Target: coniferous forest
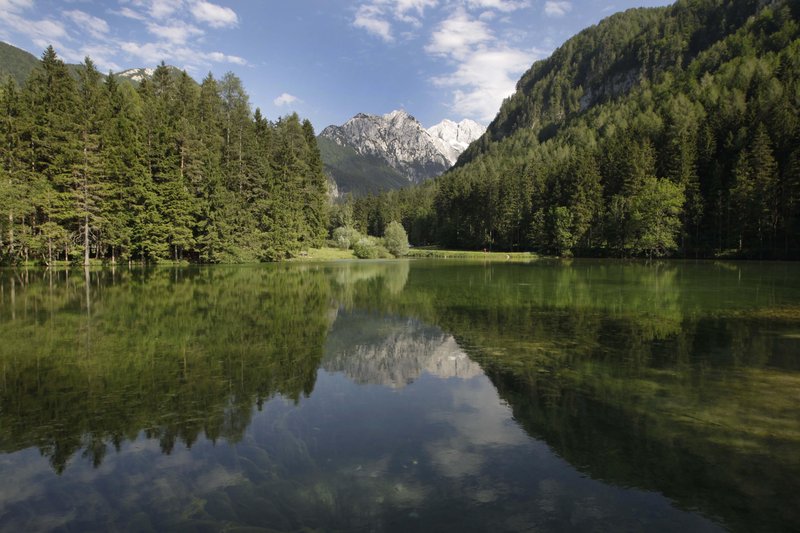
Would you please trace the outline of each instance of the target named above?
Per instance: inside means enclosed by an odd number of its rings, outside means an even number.
[[[350,204],[358,228],[379,235],[390,220],[402,220],[413,244],[436,244],[457,248],[540,251],[549,254],[570,255],[789,258],[800,258],[800,2],[793,0],[681,0],[667,8],[629,10],[610,17],[570,39],[549,58],[534,64],[518,83],[516,93],[506,100],[485,135],[468,148],[452,171],[418,188],[355,199]]]
[[[88,57],[74,78],[51,46],[44,52],[41,62],[20,89],[10,77],[0,89],[2,153],[0,177],[0,262],[36,261],[50,264],[58,259],[87,264],[92,260],[156,262],[160,260],[185,260],[205,262],[233,262],[283,259],[304,247],[321,245],[326,236],[328,212],[327,185],[312,125],[294,114],[271,123],[257,110],[253,113],[241,81],[230,72],[217,81],[210,73],[199,85],[187,74],[162,64],[137,86],[112,75],[102,76]]]

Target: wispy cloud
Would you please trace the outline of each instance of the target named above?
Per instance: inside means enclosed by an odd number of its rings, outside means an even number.
[[[510,12],[530,6],[530,1],[520,0],[468,0],[468,4],[470,8],[487,9],[492,9],[503,12]]]
[[[233,9],[201,0],[193,3],[190,8],[193,15],[197,21],[207,24],[213,28],[224,28],[235,27],[238,23],[238,17],[236,13]]]
[[[544,9],[545,14],[550,17],[563,17],[572,10],[572,4],[570,1],[562,0],[549,0],[545,2]]]
[[[297,97],[285,92],[273,100],[273,104],[278,107],[288,106],[296,102],[301,101]]]
[[[0,0],[0,13],[17,13],[24,10],[31,8],[33,5],[33,0]]]
[[[149,13],[153,19],[164,19],[172,15],[181,8],[183,3],[182,0],[150,0]]]
[[[393,24],[399,23],[416,27],[420,27],[426,10],[437,6],[441,0],[373,0],[358,5],[353,22],[353,26],[363,30],[387,42],[395,41]],[[408,32],[404,32],[405,35],[413,35]]]
[[[353,24],[354,27],[366,30],[369,33],[389,42],[394,40],[392,33],[391,25],[387,19],[385,13],[379,6],[371,5],[363,5],[357,10]]]
[[[148,22],[146,25],[148,31],[153,35],[166,42],[177,44],[184,44],[192,38],[196,36],[200,36],[204,35],[203,30],[183,21],[175,21],[165,24],[158,24],[154,22]]]
[[[481,47],[471,50],[458,64],[454,72],[433,78],[435,86],[452,89],[452,100],[451,109],[460,116],[472,117],[483,122],[491,121],[497,113],[503,99],[514,92],[516,80],[536,59],[545,56],[543,51],[526,51],[514,49],[503,45],[492,47]]]
[[[495,39],[484,21],[474,19],[463,9],[457,9],[451,17],[443,21],[434,32],[429,43],[424,49],[430,53],[445,56],[451,56],[457,59],[463,59],[469,55],[473,46],[482,44]]]
[[[546,55],[542,50],[527,50],[515,48],[494,33],[482,18],[474,16],[461,7],[438,25],[425,49],[429,53],[447,60],[455,67],[451,72],[433,78],[434,85],[451,90],[452,101],[451,110],[460,116],[471,117],[484,122],[490,121],[496,114],[503,99],[514,92],[516,80],[535,60]],[[511,9],[510,3],[482,0],[479,7],[485,7],[489,4],[502,4],[504,8]]]
[[[64,11],[63,14],[76,25],[81,26],[92,36],[98,39],[102,39],[106,37],[110,30],[108,23],[104,20],[79,10],[71,10],[69,11]]]

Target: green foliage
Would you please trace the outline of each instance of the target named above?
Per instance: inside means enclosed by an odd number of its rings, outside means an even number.
[[[176,261],[231,262],[284,259],[305,248],[323,245],[329,223],[327,185],[312,126],[293,115],[271,124],[257,111],[252,114],[247,93],[236,76],[228,72],[219,83],[210,74],[199,86],[185,73],[162,64],[136,87],[119,83],[112,74],[103,79],[88,57],[75,76],[49,46],[21,89],[8,80],[0,92],[0,193],[0,262],[40,261],[50,264],[57,260],[78,261],[88,265],[92,260],[156,262],[167,259]]]
[[[364,235],[354,228],[349,226],[337,227],[333,232],[332,240],[335,246],[343,250],[352,249],[357,242],[364,238]]]
[[[325,172],[335,180],[338,185],[340,193],[345,194],[350,193],[358,195],[375,194],[386,190],[397,189],[408,185],[408,179],[391,167],[384,161],[377,157],[358,154],[353,148],[340,145],[328,138],[320,136],[317,141],[321,153],[321,157],[325,162]]]
[[[389,251],[376,239],[372,237],[363,237],[354,244],[353,245],[353,251],[356,256],[361,259],[374,259],[391,257]]]
[[[391,221],[387,226],[384,235],[384,244],[389,253],[396,257],[401,257],[407,255],[409,248],[408,236],[405,230],[401,224],[395,221]]]
[[[630,239],[632,252],[637,255],[645,255],[649,257],[658,257],[666,255],[677,248],[676,236],[681,228],[680,218],[685,200],[683,186],[675,184],[665,179],[647,177],[643,182],[639,190],[634,194],[628,197],[626,218],[628,226],[626,233]]]

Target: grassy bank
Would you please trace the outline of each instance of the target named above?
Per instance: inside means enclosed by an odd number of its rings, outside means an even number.
[[[538,255],[528,252],[496,252],[445,250],[433,248],[414,248],[409,251],[408,257],[415,258],[457,259],[464,259],[488,261],[528,261],[537,259]]]
[[[343,250],[338,248],[326,247],[321,248],[311,248],[303,252],[290,260],[293,261],[309,261],[332,260],[357,259],[352,250]]]

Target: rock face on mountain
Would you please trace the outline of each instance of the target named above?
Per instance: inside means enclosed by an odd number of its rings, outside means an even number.
[[[446,119],[438,124],[428,129],[427,132],[431,137],[435,145],[439,150],[448,160],[451,166],[455,164],[459,156],[472,142],[480,137],[484,132],[486,128],[471,120],[465,119],[458,123]]]
[[[439,150],[420,123],[412,116],[404,111],[394,111],[383,116],[371,115],[360,113],[341,126],[329,126],[322,131],[321,135],[332,140],[341,146],[352,147],[359,155],[376,157],[383,160],[391,167],[407,177],[409,181],[417,183],[425,179],[436,176],[450,167],[449,161]]]
[[[447,120],[427,130],[412,116],[405,111],[399,110],[380,116],[360,113],[341,126],[329,126],[319,134],[320,148],[326,169],[336,182],[342,192],[364,193],[396,188],[437,176],[451,167],[461,152],[485,131],[480,125],[468,120],[457,123]]]

